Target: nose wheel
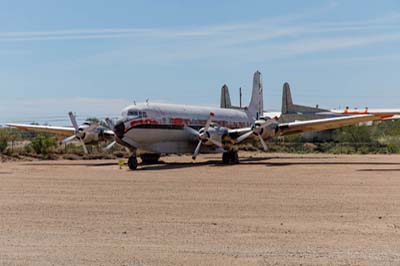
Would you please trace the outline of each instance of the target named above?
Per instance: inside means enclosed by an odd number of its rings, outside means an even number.
[[[223,164],[238,164],[239,162],[238,152],[236,151],[227,151],[229,152],[224,152],[222,156],[222,160]]]
[[[137,169],[138,163],[136,155],[129,157],[128,162],[128,166],[130,169],[131,170],[135,170]]]

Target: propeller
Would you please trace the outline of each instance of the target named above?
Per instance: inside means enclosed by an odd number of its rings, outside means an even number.
[[[209,131],[212,121],[214,118],[214,113],[210,113],[210,115],[204,127],[198,131],[192,128],[185,125],[184,128],[186,131],[195,136],[199,139],[199,141],[196,147],[192,156],[193,159],[195,160],[198,155],[199,155],[202,144],[209,141],[210,142],[219,147],[223,149],[223,144],[211,138],[210,135]]]
[[[107,151],[111,149],[117,142],[115,140],[113,141],[103,149],[105,150],[103,151]]]
[[[264,151],[266,152],[268,151],[268,147],[263,138],[262,137],[262,136],[264,129],[271,125],[275,123],[275,121],[271,120],[267,120],[269,121],[256,121],[252,127],[251,127],[250,131],[244,134],[236,139],[236,142],[239,143],[245,140],[254,134],[255,135],[257,136],[262,146]]]
[[[77,124],[76,118],[72,112],[69,112],[68,114],[71,122],[75,130],[75,131],[74,135],[66,138],[61,142],[65,144],[72,141],[77,138],[80,142],[83,148],[85,154],[88,154],[88,150],[85,144],[83,139],[86,133],[94,129],[99,126],[96,124],[92,124],[88,127],[81,131],[79,129],[78,122]]]
[[[114,124],[112,120],[111,119],[107,117],[106,119],[105,117],[105,120],[107,124],[108,127],[112,130],[114,130],[115,125]],[[117,142],[115,140],[112,142],[103,149],[103,151],[107,151],[111,149]]]
[[[111,130],[114,130],[115,126],[114,122],[109,118],[107,118],[109,117],[105,118],[105,120],[108,126]],[[115,140],[112,142],[103,149],[105,151],[109,151],[113,146],[117,144],[117,143]],[[127,152],[129,153],[131,151],[126,147],[124,147]]]
[[[105,118],[105,120],[108,126],[111,130],[113,130],[115,126],[114,122],[109,118],[107,118],[109,117]]]

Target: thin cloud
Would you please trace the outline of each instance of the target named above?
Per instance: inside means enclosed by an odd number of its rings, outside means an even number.
[[[99,118],[103,118],[107,116],[118,116],[121,110],[128,105],[133,104],[129,100],[123,99],[95,98],[89,98],[77,97],[75,98],[47,98],[35,99],[3,100],[0,101],[0,123],[13,122],[46,122],[58,120],[61,121],[68,121],[67,113],[70,111],[76,112],[80,117],[99,116]],[[50,114],[48,110],[52,110]],[[90,109],[90,113],[86,111]]]

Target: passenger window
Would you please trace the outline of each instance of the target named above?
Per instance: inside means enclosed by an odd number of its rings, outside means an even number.
[[[128,116],[138,116],[138,112],[136,111],[131,110],[129,111],[128,112]]]

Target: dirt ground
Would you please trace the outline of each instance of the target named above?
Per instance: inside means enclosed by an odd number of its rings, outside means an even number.
[[[201,155],[194,164],[187,156],[166,157],[163,164],[139,167],[138,171],[132,172],[125,167],[121,170],[115,161],[49,161],[0,163],[0,265],[134,265],[380,265],[400,265],[400,156],[379,155],[351,156],[241,153],[241,165],[227,166],[221,165],[219,156]]]

